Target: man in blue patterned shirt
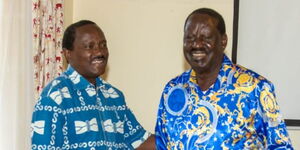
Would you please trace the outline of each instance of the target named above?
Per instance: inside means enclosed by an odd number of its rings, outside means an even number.
[[[183,49],[186,60],[190,64],[191,69],[176,77],[167,83],[163,91],[159,107],[156,128],[156,141],[157,149],[191,150],[200,149],[287,149],[293,149],[286,128],[285,124],[280,114],[278,105],[275,99],[274,88],[271,82],[254,72],[238,65],[233,64],[223,52],[227,44],[227,38],[224,21],[221,15],[212,9],[204,8],[200,8],[191,13],[186,20],[184,30],[184,44]]]
[[[107,149],[111,150],[118,149],[146,149],[144,148],[154,149],[154,136],[144,130],[126,105],[123,93],[99,77],[104,73],[108,58],[108,51],[104,34],[100,28],[93,21],[83,20],[69,26],[64,33],[63,42],[63,48],[64,54],[69,64],[67,70],[60,76],[48,84],[44,89],[34,109],[32,120],[32,149],[93,149],[102,150]]]

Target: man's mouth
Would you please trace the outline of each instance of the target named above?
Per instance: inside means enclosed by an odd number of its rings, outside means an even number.
[[[191,53],[193,59],[198,60],[200,60],[207,56],[207,53],[205,51],[201,50],[193,50]]]
[[[92,64],[101,64],[105,63],[106,59],[104,56],[99,56],[97,57],[96,57],[92,60]]]

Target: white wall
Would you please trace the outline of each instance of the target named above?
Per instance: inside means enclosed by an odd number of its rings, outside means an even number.
[[[169,80],[187,69],[182,51],[183,27],[184,22],[188,14],[194,10],[201,7],[210,7],[215,9],[223,15],[227,25],[227,31],[229,38],[227,51],[231,57],[232,15],[233,17],[233,0],[92,0],[78,1],[65,0],[67,14],[66,18],[72,17],[72,23],[82,19],[88,19],[96,22],[103,30],[107,38],[110,55],[106,79],[118,88],[125,94],[127,102],[142,125],[148,130],[154,132],[154,128],[156,120],[156,116],[158,105],[163,87]],[[67,23],[71,23],[69,18]]]
[[[300,149],[300,141],[299,143],[300,139],[300,130],[299,129],[295,130],[290,129],[288,130],[290,137],[290,138],[292,142],[294,149],[296,150]]]

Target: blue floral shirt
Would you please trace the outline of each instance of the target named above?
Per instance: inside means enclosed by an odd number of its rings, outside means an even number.
[[[70,65],[65,72],[45,87],[34,109],[31,126],[32,132],[32,149],[90,149],[111,149],[133,149],[137,147],[149,137],[150,133],[146,132],[136,119],[132,113],[126,105],[122,92],[100,78],[100,77],[96,79],[96,86],[90,83],[73,69]]]
[[[177,77],[171,80],[164,88],[159,107],[156,128],[156,139],[157,149],[189,150],[206,149],[293,149],[286,128],[285,124],[280,114],[278,105],[275,99],[274,88],[272,84],[263,77],[252,71],[234,64],[224,55],[222,67],[215,83],[205,92],[201,90],[196,81],[196,75],[193,70],[189,70]]]

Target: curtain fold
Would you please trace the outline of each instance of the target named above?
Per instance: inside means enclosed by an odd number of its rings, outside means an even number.
[[[47,85],[49,81],[60,75],[63,70],[62,63],[62,48],[61,42],[62,44],[63,30],[63,0],[32,0],[33,8],[32,14],[33,28],[33,42],[34,64],[34,76],[35,96],[36,100],[43,88]]]

